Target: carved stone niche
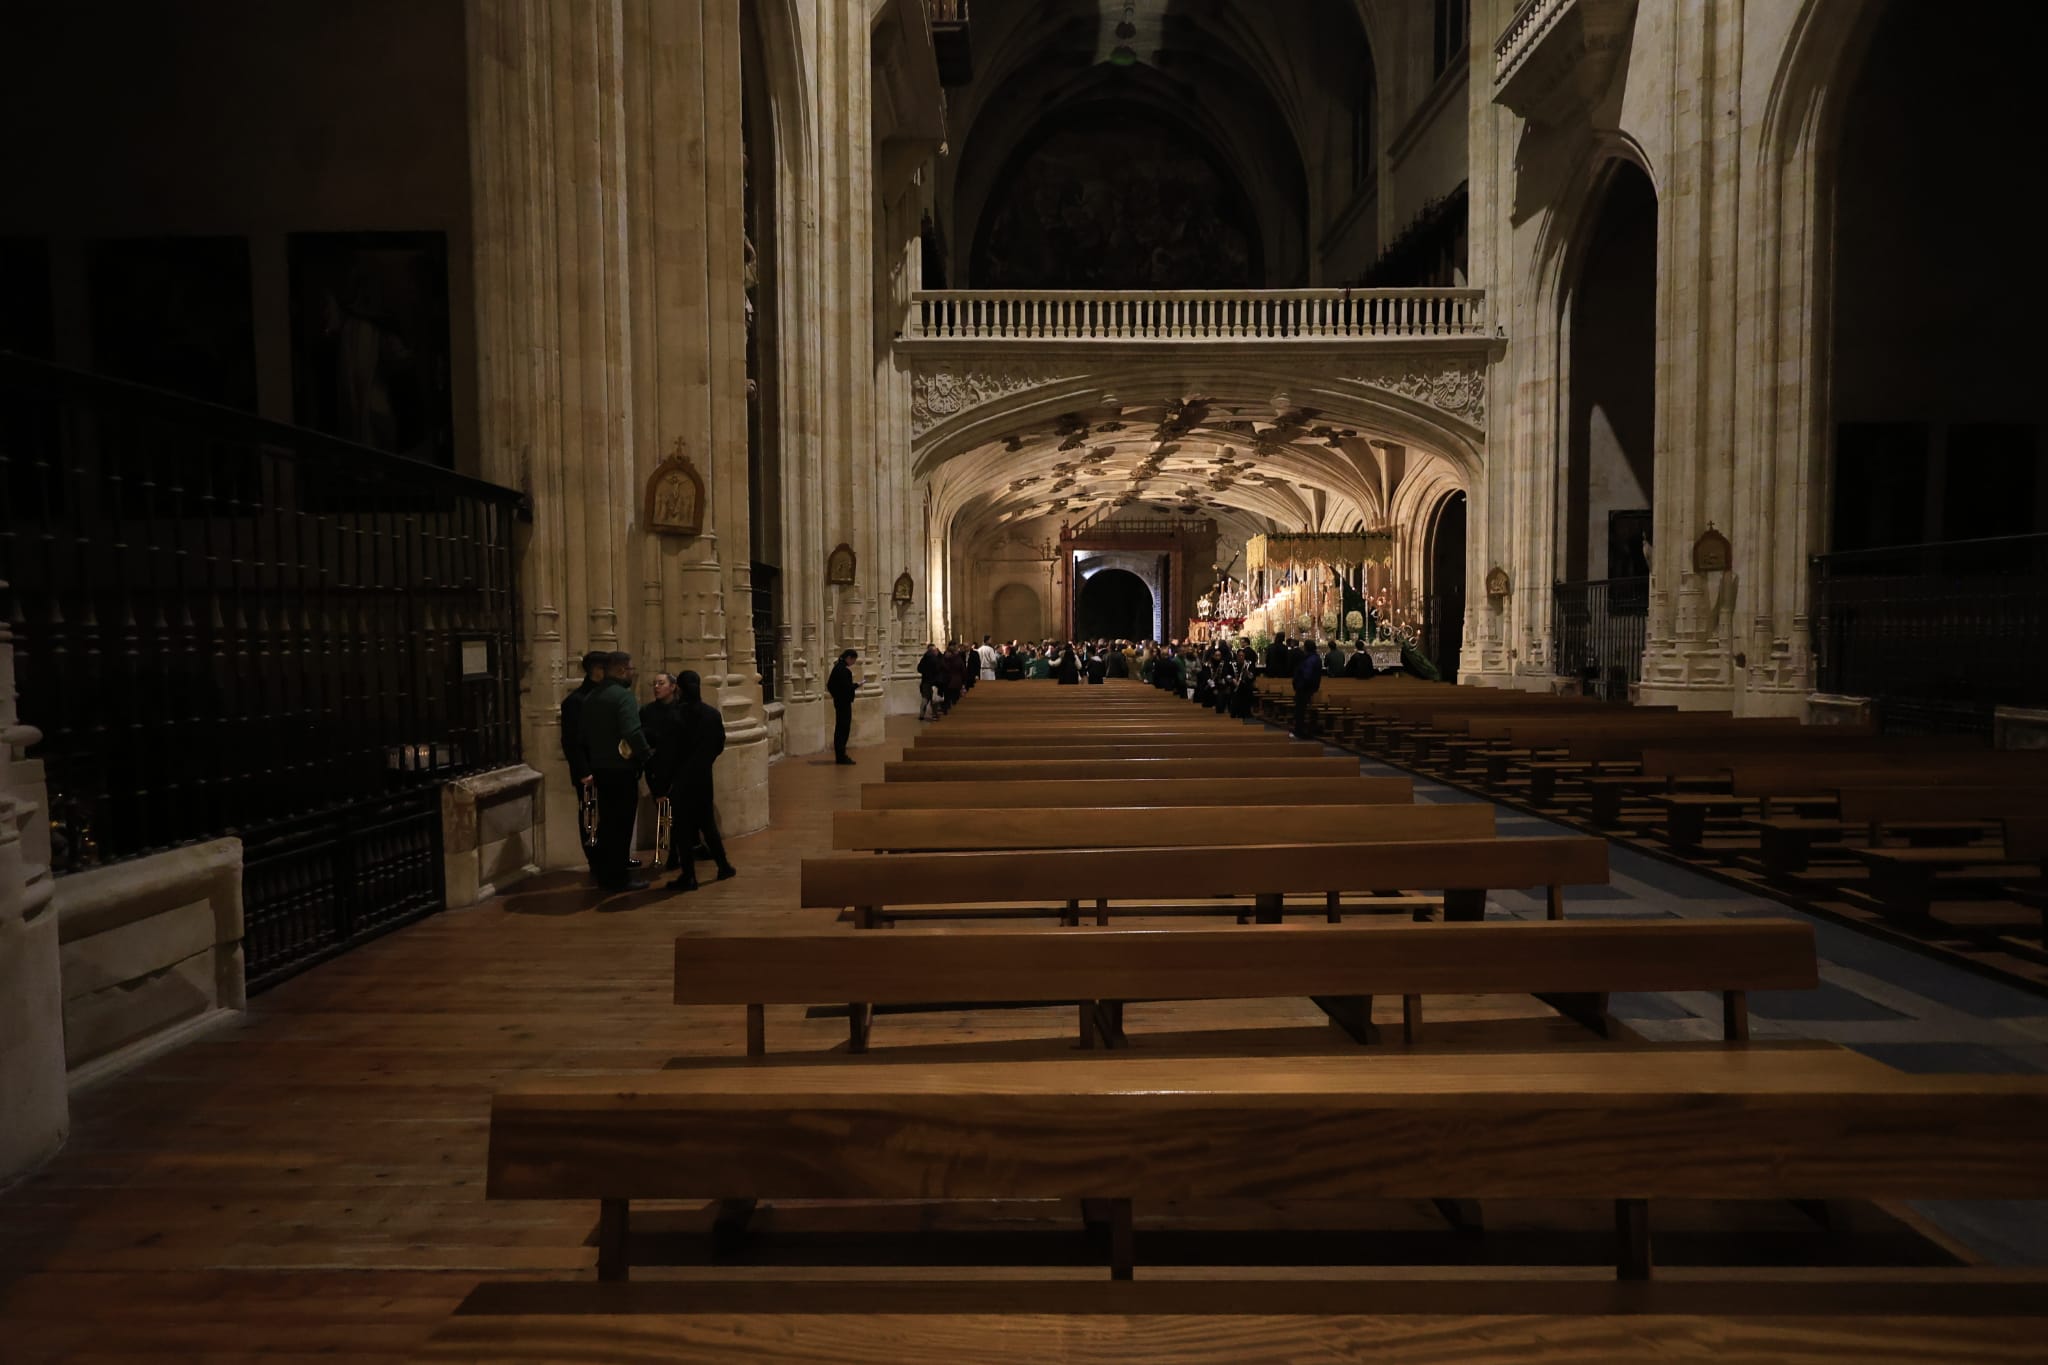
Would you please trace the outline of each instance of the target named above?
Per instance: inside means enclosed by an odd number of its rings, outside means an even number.
[[[658,533],[692,536],[701,535],[706,497],[704,480],[685,452],[684,441],[678,438],[671,454],[650,474],[645,491],[644,521],[647,529]]]
[[[1496,52],[1494,100],[1535,125],[1556,125],[1592,107],[1607,89],[1619,57],[1632,35],[1638,0],[1527,0],[1516,12]]]

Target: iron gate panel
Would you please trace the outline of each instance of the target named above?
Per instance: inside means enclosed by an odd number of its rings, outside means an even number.
[[[1646,643],[1648,579],[1639,577],[1554,584],[1552,627],[1552,661],[1554,674],[1581,678],[1589,693],[1613,702],[1627,702],[1630,684],[1640,682],[1642,657]]]

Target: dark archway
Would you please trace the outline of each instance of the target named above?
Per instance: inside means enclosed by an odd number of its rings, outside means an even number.
[[[1448,681],[1456,681],[1461,655],[1462,630],[1465,611],[1467,528],[1467,497],[1463,491],[1454,492],[1439,503],[1429,542],[1426,635],[1424,645],[1441,676]]]
[[[1657,202],[1649,177],[1631,162],[1614,163],[1582,252],[1579,278],[1570,298],[1567,444],[1559,502],[1559,578],[1568,582],[1647,577],[1647,543],[1654,500]]]
[[[1076,609],[1076,634],[1079,639],[1146,639],[1153,634],[1153,603],[1151,590],[1137,575],[1123,569],[1101,569],[1090,575],[1081,586]]]
[[[2035,255],[2035,224],[1998,188],[2011,184],[2014,152],[2048,142],[2048,115],[2032,72],[2048,32],[2048,6],[1998,6],[1994,22],[1960,22],[1949,7],[1900,2],[1886,6],[1843,110],[1835,197],[1832,301],[1832,489],[1829,548],[1837,551],[2048,531],[2048,473],[2038,397],[2038,329],[2048,297],[2042,274],[2021,264]]]

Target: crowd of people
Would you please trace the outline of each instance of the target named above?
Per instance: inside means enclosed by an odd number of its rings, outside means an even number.
[[[649,883],[632,875],[642,864],[631,855],[641,782],[657,802],[667,801],[671,822],[666,869],[678,874],[665,890],[697,890],[694,860],[699,853],[715,862],[719,881],[736,875],[722,843],[713,806],[712,768],[725,746],[725,723],[717,708],[703,700],[700,675],[690,671],[654,674],[651,702],[642,706],[634,689],[635,671],[630,653],[594,651],[583,656],[584,681],[561,702],[561,747],[579,795],[596,809],[594,837],[585,837],[585,851],[593,878],[606,892],[647,890]]]
[[[1261,677],[1291,679],[1295,695],[1294,733],[1308,736],[1307,706],[1325,676],[1368,678],[1377,672],[1361,638],[1348,652],[1339,642],[1279,636],[1261,654],[1248,639],[1221,641],[1172,640],[1167,642],[1108,640],[996,644],[987,634],[978,646],[954,640],[943,649],[930,642],[918,664],[922,719],[939,720],[978,682],[1050,678],[1062,685],[1100,684],[1109,678],[1135,678],[1166,691],[1179,693],[1195,704],[1242,719],[1251,716],[1256,680]]]

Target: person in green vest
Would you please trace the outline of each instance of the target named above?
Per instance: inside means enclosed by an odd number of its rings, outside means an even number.
[[[609,892],[645,890],[649,883],[629,879],[629,858],[641,770],[652,751],[643,731],[638,702],[633,690],[633,666],[630,654],[615,651],[608,656],[603,684],[586,697],[580,711],[598,803],[598,832],[591,863],[599,886]]]
[[[1051,665],[1046,653],[1033,648],[1026,666],[1025,675],[1027,679],[1044,679],[1051,677]]]

